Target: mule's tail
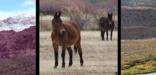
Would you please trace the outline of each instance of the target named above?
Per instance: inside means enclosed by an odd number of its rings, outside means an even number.
[[[76,55],[77,52],[77,48],[74,44],[74,49]]]

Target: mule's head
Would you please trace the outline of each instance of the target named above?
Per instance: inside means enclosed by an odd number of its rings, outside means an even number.
[[[111,20],[112,20],[113,13],[108,13],[108,19]]]
[[[61,15],[61,11],[59,11],[55,13],[53,18],[52,21],[53,31],[59,33],[61,35],[65,35],[63,34],[67,31],[66,30],[64,26],[60,17]]]

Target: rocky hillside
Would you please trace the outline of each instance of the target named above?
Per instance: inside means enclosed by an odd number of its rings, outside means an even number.
[[[136,27],[140,26],[155,27],[156,27],[156,20],[155,22],[156,18],[156,12],[155,14],[156,10],[148,9],[144,10],[142,9],[138,10],[140,9],[130,9],[122,8],[122,13],[121,17],[122,15],[122,20],[121,21],[122,27],[127,27],[138,26]]]
[[[20,55],[23,56],[31,55],[35,55],[36,45],[36,28],[37,27],[33,26],[29,28],[19,32],[16,32],[12,30],[10,31],[1,31],[0,34],[0,38],[1,36],[0,41],[0,58],[2,58],[15,57],[19,55],[20,57]]]
[[[1,65],[0,70],[0,75],[36,75],[36,64],[35,59],[36,61],[35,56],[19,56],[19,57],[7,59],[5,58],[0,58],[0,67]]]
[[[155,4],[152,3],[156,3],[156,1],[154,0],[123,0],[122,3],[122,7],[121,12],[122,10],[121,17],[122,15],[121,20],[121,38],[124,39],[140,39],[151,38],[155,38],[156,36],[156,15],[155,11],[156,13],[156,8]]]

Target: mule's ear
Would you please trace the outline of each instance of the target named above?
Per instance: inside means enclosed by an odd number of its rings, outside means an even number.
[[[58,12],[55,12],[54,17],[55,18],[59,17],[58,16]]]
[[[58,17],[60,17],[62,12],[60,11],[58,11]]]
[[[59,11],[55,13],[54,18],[59,18],[61,15],[61,11]]]

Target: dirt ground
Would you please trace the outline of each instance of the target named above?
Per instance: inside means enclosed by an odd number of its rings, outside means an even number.
[[[36,64],[35,60],[36,56],[18,56],[14,58],[8,58],[10,59],[4,58],[0,58],[0,75],[36,75]]]
[[[61,57],[61,48],[59,48],[59,64],[57,68],[56,69],[52,68],[54,67],[54,53],[51,40],[50,37],[51,32],[45,31],[47,32],[40,32],[40,75],[116,75],[117,69],[117,32],[115,31],[113,35],[113,40],[111,41],[102,41],[100,37],[100,32],[98,31],[81,31],[82,45],[83,55],[84,61],[84,65],[82,68],[80,65],[79,58],[78,54],[73,53],[73,65],[70,67],[68,67],[68,58],[69,56],[67,52],[66,53],[66,59],[65,57],[66,62],[66,66],[65,68],[61,68],[61,62],[62,64]]]

